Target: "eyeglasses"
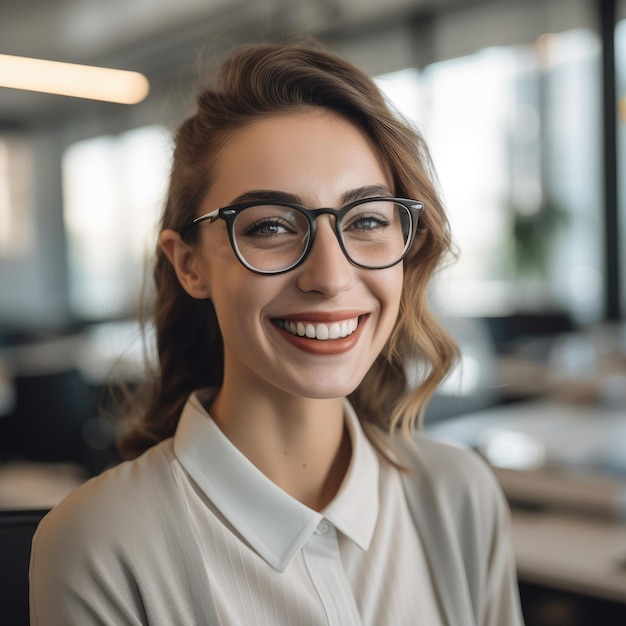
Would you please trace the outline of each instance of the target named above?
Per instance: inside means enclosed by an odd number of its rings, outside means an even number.
[[[334,231],[340,246],[347,259],[356,266],[367,269],[384,269],[399,263],[407,254],[414,240],[419,219],[424,207],[422,202],[407,199],[388,197],[375,197],[358,200],[338,209],[327,208],[309,209],[297,204],[281,201],[266,203],[255,201],[246,202],[217,209],[195,219],[181,230],[183,238],[194,226],[206,221],[211,223],[220,218],[226,222],[231,245],[239,261],[248,269],[259,274],[279,274],[292,270],[305,260],[312,247],[315,236],[317,218],[326,214],[334,216]]]

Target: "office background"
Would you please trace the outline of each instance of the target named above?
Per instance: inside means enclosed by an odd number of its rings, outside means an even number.
[[[2,0],[0,7],[0,53],[132,70],[146,75],[151,91],[141,103],[126,105],[0,87],[0,510],[48,508],[76,484],[117,461],[114,444],[116,425],[109,417],[103,392],[116,384],[141,382],[145,357],[151,361],[150,333],[145,345],[135,318],[139,302],[150,297],[149,271],[171,154],[170,132],[191,108],[196,85],[233,46],[247,42],[314,36],[371,73],[400,114],[410,119],[427,135],[460,255],[442,269],[433,287],[432,302],[461,345],[463,360],[437,394],[427,414],[427,429],[473,446],[492,463],[518,513],[514,518],[529,625],[623,624],[626,601],[626,301],[626,0],[144,0]],[[551,527],[571,529],[572,543],[559,546]],[[550,511],[543,527],[524,517],[531,510]],[[579,559],[562,559],[573,547]]]

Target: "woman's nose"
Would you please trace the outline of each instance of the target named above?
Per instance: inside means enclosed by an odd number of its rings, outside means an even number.
[[[345,256],[335,233],[333,219],[329,214],[318,217],[315,236],[309,254],[298,270],[297,282],[299,289],[305,292],[317,292],[333,298],[351,287],[355,278],[355,272],[356,268]]]

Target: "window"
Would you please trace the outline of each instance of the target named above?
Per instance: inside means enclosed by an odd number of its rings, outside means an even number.
[[[27,140],[11,136],[0,137],[0,259],[6,260],[19,257],[25,257],[31,250],[35,240],[35,231],[32,191],[34,186],[32,156],[30,146]]]
[[[559,33],[542,35],[532,44],[490,47],[470,55],[430,64],[423,71],[399,72],[379,78],[379,84],[400,111],[417,122],[426,135],[438,173],[460,258],[442,273],[436,296],[443,308],[454,315],[500,315],[518,311],[563,310],[582,323],[598,321],[603,314],[602,281],[602,197],[599,172],[600,152],[600,124],[599,45],[597,36],[588,29],[575,29]]]
[[[168,132],[162,127],[151,126],[130,131],[116,137],[106,136],[83,141],[73,145],[66,152],[63,159],[64,216],[68,242],[70,301],[72,312],[80,317],[97,319],[121,315],[135,310],[141,293],[147,258],[152,254],[156,239],[158,219],[162,208],[169,172],[171,149]]]
[[[510,178],[508,151],[515,99],[515,51],[504,48],[493,48],[465,57],[445,61],[431,65],[424,72],[424,81],[428,105],[424,122],[448,211],[454,238],[460,254],[459,261],[447,269],[440,296],[442,305],[466,315],[503,311],[509,306],[510,295],[508,289],[512,272],[511,261],[508,255],[510,216],[508,201]]]

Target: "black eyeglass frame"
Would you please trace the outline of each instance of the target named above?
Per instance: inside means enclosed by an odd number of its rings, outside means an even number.
[[[338,209],[330,208],[310,209],[299,204],[281,201],[275,201],[265,202],[261,200],[248,201],[219,208],[196,218],[180,231],[180,235],[184,238],[193,227],[205,221],[212,223],[221,218],[226,222],[230,243],[236,257],[242,265],[252,272],[263,275],[275,275],[289,272],[303,263],[311,250],[315,238],[317,218],[326,213],[335,216],[334,225],[334,231],[344,256],[354,265],[361,268],[374,270],[386,269],[395,265],[402,261],[410,250],[415,238],[420,218],[424,209],[424,204],[420,201],[403,198],[389,197],[370,197],[354,201]],[[292,208],[305,216],[309,225],[309,236],[305,247],[298,260],[285,269],[277,270],[261,270],[250,265],[245,259],[238,248],[234,231],[234,222],[239,213],[250,207],[266,205]],[[404,251],[396,261],[387,265],[374,267],[359,263],[352,259],[346,248],[340,226],[345,215],[356,206],[379,201],[393,202],[406,208],[411,221],[409,237],[406,242]]]

